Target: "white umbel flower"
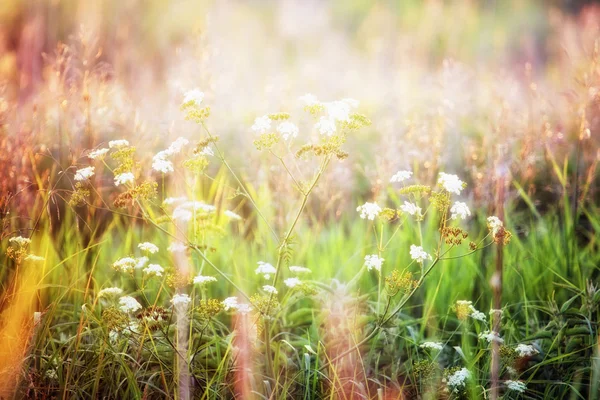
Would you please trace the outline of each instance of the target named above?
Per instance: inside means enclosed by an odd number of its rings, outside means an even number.
[[[404,204],[400,206],[400,209],[404,212],[413,216],[415,216],[418,218],[422,217],[422,209],[415,204],[410,202],[404,201]]]
[[[466,387],[466,380],[470,378],[471,374],[469,370],[465,368],[463,368],[450,375],[447,379],[447,384],[451,391],[455,393]]]
[[[109,141],[109,147],[110,149],[124,147],[129,146],[129,142],[128,141],[124,139],[119,139],[121,140],[117,140]]]
[[[168,246],[167,250],[172,253],[183,252],[187,249],[187,247],[184,243],[180,242],[173,242]]]
[[[88,152],[88,158],[93,159],[97,159],[102,160],[105,156],[107,152],[108,154],[109,149],[107,148],[102,148],[91,151],[89,154]]]
[[[350,118],[351,107],[349,103],[345,101],[335,101],[329,102],[324,104],[328,115],[328,118],[333,121],[342,121],[347,122]]]
[[[25,258],[25,261],[36,262],[41,262],[45,261],[45,258],[43,257],[32,254],[28,254]]]
[[[414,245],[411,245],[410,249],[410,253],[411,259],[412,259],[419,263],[423,263],[426,260],[431,259],[431,256],[423,250],[423,247]]]
[[[213,282],[217,282],[217,280],[215,277],[211,276],[208,276],[198,275],[193,279],[193,283],[202,286],[206,285],[208,283]]]
[[[449,174],[442,172],[440,172],[438,180],[438,184],[444,188],[444,189],[450,193],[454,193],[458,195],[463,190],[464,182],[460,180],[457,175]]]
[[[504,342],[504,338],[503,340],[498,333],[493,331],[485,331],[479,334],[479,338],[485,340],[489,343],[495,342],[500,343],[500,344]]]
[[[292,288],[293,288],[301,284],[302,283],[301,280],[295,277],[291,277],[293,278],[288,278],[284,280],[284,283],[287,287]]]
[[[399,171],[391,177],[390,182],[393,183],[397,183],[402,182],[409,179],[412,175],[412,171],[404,170],[400,170],[402,171]]]
[[[437,342],[425,342],[420,345],[421,348],[425,349],[442,350],[444,346],[443,343]]]
[[[313,272],[308,268],[300,266],[289,266],[289,270],[294,273],[297,274],[307,274]]]
[[[159,277],[163,276],[164,268],[158,264],[149,264],[143,271],[146,275],[151,276],[155,276]]]
[[[315,124],[315,129],[322,135],[332,136],[336,131],[336,128],[335,121],[331,119],[325,117],[321,117],[319,121]]]
[[[357,207],[356,211],[360,213],[360,218],[365,219],[374,220],[379,214],[382,210],[376,203],[372,202],[367,202],[361,206]]]
[[[538,352],[534,347],[535,346],[524,344],[518,344],[515,349],[517,353],[518,353],[520,357],[527,357],[532,356],[539,353]]]
[[[505,383],[508,389],[511,390],[521,393],[525,392],[526,388],[527,390],[526,384],[521,381],[507,380]]]
[[[113,297],[120,296],[123,292],[124,291],[120,288],[116,287],[110,287],[102,289],[98,292],[97,296],[98,298],[107,297]]]
[[[31,243],[31,239],[20,236],[16,236],[18,237],[13,237],[9,239],[9,243],[14,244],[16,244],[22,247],[25,246],[29,245]]]
[[[240,313],[242,314],[246,314],[250,312],[251,308],[249,304],[241,303],[239,303],[237,297],[230,297],[225,299],[222,303],[225,311],[235,310]]]
[[[271,129],[271,125],[272,121],[268,115],[266,115],[261,117],[257,117],[254,121],[254,123],[251,128],[255,133],[261,134],[268,133]]]
[[[284,140],[287,141],[288,139],[297,137],[297,136],[299,132],[299,128],[293,123],[288,121],[283,121],[285,122],[280,123],[277,128],[277,132],[281,135]]]
[[[187,294],[175,294],[171,300],[171,304],[175,307],[178,307],[187,308],[191,300],[190,296]]]
[[[131,313],[137,311],[142,308],[141,304],[134,298],[130,296],[124,296],[119,299],[120,310],[126,313]]]
[[[74,180],[77,181],[82,181],[87,180],[94,175],[94,173],[95,167],[91,166],[87,167],[77,170],[74,176]]]
[[[119,271],[126,272],[132,272],[135,267],[136,269],[137,261],[137,260],[131,257],[123,257],[113,263],[113,268]]]
[[[255,274],[263,274],[264,279],[269,279],[271,275],[272,274],[276,273],[276,268],[272,265],[270,263],[262,262],[264,261],[260,261],[258,262],[258,266],[255,270]]]
[[[382,265],[385,259],[380,257],[377,255],[368,255],[364,257],[365,262],[364,264],[370,272],[371,269],[376,269],[377,271],[381,271]]]
[[[144,256],[136,258],[136,262],[135,269],[140,269],[142,268],[148,263],[149,259],[148,257]]]
[[[128,172],[115,176],[114,181],[116,186],[123,184],[129,183],[134,181],[135,178],[133,174],[134,173]]]
[[[456,201],[452,206],[450,210],[451,214],[451,219],[455,219],[459,218],[463,220],[472,215],[466,203],[458,201]]]
[[[167,173],[172,172],[174,171],[173,164],[172,162],[162,157],[153,156],[153,160],[152,165],[152,169],[158,172],[160,172],[164,174]]]
[[[494,236],[498,233],[499,229],[503,228],[503,222],[497,217],[495,216],[491,216],[487,218],[487,223],[488,227],[491,231]]]
[[[193,102],[193,104],[199,106],[202,102],[205,96],[203,92],[198,88],[194,88],[185,92],[184,95],[183,104],[187,104]]]
[[[155,245],[152,243],[148,242],[145,242],[138,244],[138,248],[143,251],[153,254],[159,251],[159,248]]]
[[[274,286],[270,285],[264,285],[263,288],[264,291],[271,294],[278,294],[278,292],[277,290]]]

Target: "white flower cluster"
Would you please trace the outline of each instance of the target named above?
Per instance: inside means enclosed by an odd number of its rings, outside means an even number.
[[[195,106],[199,106],[202,102],[205,96],[203,92],[198,88],[194,88],[185,92],[184,95],[183,104],[193,103]]]
[[[444,346],[444,344],[439,342],[425,342],[421,344],[420,347],[425,349],[442,350]]]
[[[208,276],[198,275],[197,276],[193,278],[193,283],[202,286],[206,285],[206,284],[211,282],[215,282],[218,280],[214,277],[212,276]]]
[[[109,149],[118,148],[129,146],[129,142],[128,141],[124,139],[119,139],[121,140],[117,140],[109,141]]]
[[[393,183],[397,183],[402,182],[409,179],[413,175],[412,171],[406,170],[402,170],[400,171],[399,171],[391,177],[390,182]]]
[[[422,209],[415,204],[410,202],[404,201],[404,204],[400,206],[400,209],[404,212],[410,215],[418,217],[416,218],[418,219],[422,217]]]
[[[534,347],[535,346],[524,344],[518,344],[515,349],[517,353],[518,353],[520,357],[527,357],[532,356],[539,353],[538,352]]]
[[[143,268],[143,272],[149,276],[155,276],[159,277],[163,276],[164,268],[158,264],[149,264],[144,270]]]
[[[172,218],[177,221],[186,222],[191,220],[195,216],[201,216],[209,214],[216,212],[216,207],[212,205],[209,205],[199,201],[186,201],[176,207],[173,211]]]
[[[31,243],[31,239],[20,236],[16,236],[18,237],[13,237],[9,239],[9,243],[14,244],[16,244],[22,247],[30,244]]]
[[[479,338],[485,340],[489,343],[495,342],[499,343],[503,343],[504,341],[497,332],[491,331],[486,331],[479,334]]]
[[[132,172],[126,172],[115,176],[114,181],[116,186],[122,185],[123,184],[130,183],[134,181],[135,177]]]
[[[365,219],[374,220],[379,214],[382,210],[376,203],[372,202],[367,202],[361,206],[357,207],[356,211],[360,213],[360,218]]]
[[[256,275],[257,274],[263,274],[264,279],[269,279],[271,275],[272,274],[276,273],[276,270],[274,266],[269,263],[264,262],[259,260],[258,265],[258,266],[255,270]]]
[[[307,274],[313,272],[308,268],[300,266],[289,266],[289,270],[294,273],[297,274]]]
[[[498,217],[494,216],[491,216],[487,218],[487,224],[489,228],[494,236],[498,233],[499,229],[503,227],[503,223]]]
[[[107,148],[102,148],[91,151],[89,154],[88,152],[88,158],[93,159],[103,159],[106,154],[108,153],[109,149]]]
[[[242,314],[246,314],[250,312],[252,310],[249,304],[241,303],[240,304],[237,298],[238,297],[229,297],[222,301],[222,303],[225,311],[235,310],[240,313]]]
[[[123,292],[123,290],[117,287],[109,287],[103,289],[98,292],[97,296],[98,298],[107,297],[120,296]]]
[[[74,180],[77,181],[82,181],[87,180],[94,175],[94,173],[95,167],[91,166],[83,168],[77,170],[74,176]]]
[[[297,136],[299,132],[299,128],[293,123],[288,121],[284,121],[279,124],[277,128],[277,132],[281,135],[284,140],[287,141],[288,139],[297,137]]]
[[[511,390],[521,393],[525,392],[526,388],[527,390],[526,384],[521,381],[506,380],[505,383],[508,389]]]
[[[184,243],[180,242],[172,242],[168,247],[167,249],[168,251],[174,253],[186,251],[187,247]]]
[[[138,244],[138,248],[143,251],[153,254],[159,251],[159,248],[155,245],[152,243],[148,242],[145,242]]]
[[[471,301],[465,300],[459,300],[456,302],[458,306],[468,306],[469,314],[467,315],[472,318],[480,321],[485,322],[487,321],[486,317],[484,313],[479,311],[473,306]]]
[[[277,290],[274,286],[270,285],[264,285],[263,288],[264,291],[271,294],[278,294],[278,292]]]
[[[359,103],[356,99],[346,98],[341,100],[328,102],[320,102],[313,94],[307,94],[299,98],[304,103],[306,107],[322,106],[324,109],[327,115],[321,117],[315,125],[315,129],[322,135],[332,136],[337,130],[336,122],[346,122],[350,121],[352,109],[358,107]]]
[[[450,210],[451,214],[451,219],[455,219],[459,218],[463,220],[472,215],[469,208],[466,203],[458,201],[456,201],[452,206]]]
[[[120,310],[126,313],[131,313],[137,311],[142,308],[141,304],[134,298],[130,296],[124,296],[119,299]]]
[[[371,269],[376,269],[377,271],[381,271],[382,265],[384,261],[384,258],[382,258],[377,255],[368,255],[363,259],[365,260],[364,264],[370,272]]]
[[[178,154],[183,148],[185,146],[189,144],[189,140],[183,137],[179,137],[165,150],[158,152],[153,158],[152,168],[156,171],[163,173],[166,173],[174,171],[172,162],[167,158],[173,155]]]
[[[284,280],[284,283],[287,287],[292,288],[293,288],[302,284],[302,282],[299,278],[293,277],[292,277]]]
[[[271,127],[272,121],[268,115],[266,115],[259,117],[255,118],[254,122],[251,128],[255,133],[260,134],[268,133],[271,129]]]
[[[462,389],[466,387],[466,381],[471,377],[471,373],[467,368],[463,368],[450,375],[447,379],[447,384],[453,393],[457,393]]]
[[[190,296],[187,294],[175,294],[171,300],[171,304],[175,307],[187,308],[191,300]]]
[[[458,195],[460,194],[464,187],[464,182],[460,180],[457,175],[449,174],[442,172],[440,172],[438,180],[438,184],[444,188],[444,189],[450,193],[454,193]]]
[[[411,259],[412,259],[419,263],[423,263],[426,260],[431,260],[432,258],[429,254],[424,251],[423,247],[414,245],[411,245],[410,249],[410,253]]]

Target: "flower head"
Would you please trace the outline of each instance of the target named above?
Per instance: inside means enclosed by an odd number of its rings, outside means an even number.
[[[264,285],[263,288],[264,291],[271,294],[276,294],[278,293],[277,289],[273,286],[269,285]]]
[[[297,274],[305,274],[313,272],[308,268],[300,266],[289,266],[289,270],[294,273]]]
[[[442,350],[444,346],[444,344],[439,342],[425,342],[420,345],[421,348],[427,349]]]
[[[153,158],[152,169],[153,169],[158,172],[165,173],[172,172],[174,171],[173,164],[172,162],[164,158],[155,156]]]
[[[329,118],[323,117],[321,117],[319,121],[315,124],[315,129],[322,135],[332,136],[336,131],[336,128],[335,121]]]
[[[456,175],[440,172],[438,180],[438,184],[444,188],[444,189],[450,193],[460,194],[464,187],[464,182],[460,180],[458,176]]]
[[[94,175],[94,173],[95,167],[91,166],[87,167],[77,170],[75,174],[74,179],[77,181],[83,181],[88,179]]]
[[[285,122],[280,123],[277,128],[277,132],[281,135],[283,139],[287,141],[288,139],[297,137],[299,130],[297,126],[293,123],[288,121],[283,121]]]
[[[107,148],[101,148],[92,151],[89,153],[88,154],[88,158],[93,159],[103,159],[106,154],[110,150]]]
[[[175,307],[180,307],[187,308],[187,307],[191,301],[190,295],[186,294],[175,294],[171,300],[172,305]]]
[[[382,210],[376,203],[372,202],[366,202],[364,205],[360,206],[356,209],[360,214],[360,218],[365,219],[374,220],[379,214]]]
[[[384,261],[384,258],[382,258],[377,255],[368,255],[364,257],[365,262],[364,264],[370,272],[371,269],[376,269],[377,271],[381,271],[381,268]]]
[[[525,392],[526,388],[527,390],[526,384],[521,381],[507,380],[505,383],[508,389],[511,390],[521,393]]]
[[[159,248],[155,245],[152,243],[148,242],[145,242],[138,244],[138,248],[143,251],[153,254],[159,251]]]
[[[411,258],[419,263],[423,263],[424,261],[428,259],[430,260],[432,258],[429,254],[425,252],[421,246],[411,245],[410,250],[410,254]]]
[[[291,277],[293,278],[288,278],[284,280],[284,283],[287,287],[292,288],[293,288],[301,284],[302,283],[301,280],[295,277]]]
[[[495,237],[499,230],[503,227],[503,223],[498,217],[494,216],[491,216],[487,218],[487,224],[493,235],[494,235]]]
[[[399,171],[391,177],[390,182],[393,183],[398,182],[402,182],[409,179],[412,175],[412,171],[404,170],[400,170],[402,171]]]
[[[121,295],[123,292],[123,290],[117,287],[110,287],[102,289],[98,292],[97,296],[98,298],[107,297],[115,297]]]
[[[109,142],[109,147],[110,149],[124,147],[129,146],[129,142],[127,140],[123,139],[119,140],[114,140]]]
[[[470,216],[472,214],[471,213],[466,203],[458,201],[456,201],[452,206],[450,210],[451,214],[451,219],[456,219],[460,217],[463,220]]]
[[[184,243],[180,242],[173,242],[168,246],[167,250],[173,253],[186,251],[187,247]]]
[[[199,88],[195,88],[185,92],[184,95],[183,104],[187,104],[191,102],[195,105],[197,105],[197,106],[201,104],[204,98],[204,94]]]
[[[411,215],[418,217],[416,218],[418,219],[422,217],[422,209],[415,204],[410,202],[404,201],[404,204],[400,206],[400,209],[404,212]]]
[[[504,341],[497,332],[491,331],[485,331],[479,334],[479,338],[482,339],[486,340],[488,343],[495,342],[499,343],[503,343]]]
[[[269,116],[267,115],[266,115],[261,117],[257,117],[254,122],[251,129],[255,132],[259,134],[262,134],[267,133],[270,131],[272,122]]]
[[[517,353],[518,353],[520,357],[527,357],[532,356],[539,353],[538,352],[534,347],[535,346],[524,344],[518,344],[515,349]]]
[[[450,375],[447,379],[447,384],[452,392],[457,392],[461,389],[466,387],[466,380],[470,378],[471,374],[469,370],[465,368],[463,368]]]
[[[134,268],[135,268],[137,264],[137,260],[131,257],[125,257],[118,260],[113,263],[113,268],[119,271],[126,272],[132,272]]]
[[[211,276],[209,276],[197,275],[197,276],[193,278],[193,283],[202,286],[206,285],[208,283],[213,282],[217,282],[217,280],[215,277]]]
[[[121,311],[128,313],[137,311],[142,308],[141,304],[134,298],[130,296],[124,296],[119,299],[119,303]]]
[[[163,267],[158,264],[150,264],[142,271],[149,276],[155,276],[159,277],[163,275],[164,269]]]
[[[269,279],[271,274],[273,274],[277,271],[274,266],[269,263],[264,262],[259,260],[258,265],[258,266],[255,271],[256,274],[263,274],[263,275],[265,279]]]
[[[134,181],[135,178],[133,174],[134,173],[128,172],[115,176],[114,181],[116,186],[123,184],[129,183]]]

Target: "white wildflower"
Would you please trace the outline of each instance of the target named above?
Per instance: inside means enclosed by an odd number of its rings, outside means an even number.
[[[45,258],[43,257],[32,254],[30,254],[25,257],[25,261],[36,262],[41,262],[45,261]]]
[[[189,140],[183,137],[179,137],[164,151],[168,156],[180,153],[183,148],[189,144]]]
[[[273,286],[269,285],[264,285],[263,288],[264,291],[271,294],[276,294],[278,293],[277,289]]]
[[[534,347],[535,346],[524,344],[518,344],[515,349],[517,353],[518,353],[520,357],[527,357],[532,356],[539,353],[538,352]]]
[[[332,136],[336,131],[336,128],[335,121],[331,119],[325,117],[321,117],[319,121],[315,124],[315,129],[322,135]]]
[[[263,275],[265,279],[269,279],[271,274],[277,273],[276,272],[276,268],[272,265],[268,263],[262,261],[258,261],[258,266],[255,271],[256,274],[263,274]]]
[[[190,221],[193,215],[193,213],[189,210],[184,208],[178,207],[173,211],[173,213],[172,218],[177,221],[180,221],[185,222]]]
[[[149,258],[145,256],[143,256],[135,259],[136,263],[134,267],[136,269],[140,269],[144,267],[149,261]]]
[[[141,304],[134,298],[130,296],[124,296],[119,299],[120,309],[124,312],[128,313],[137,311],[142,308]]]
[[[288,121],[283,121],[285,122],[280,123],[277,128],[277,132],[281,135],[286,142],[289,138],[293,138],[297,137],[299,130],[297,126],[293,123]]]
[[[202,102],[204,98],[204,94],[199,88],[195,88],[185,92],[184,95],[183,104],[187,104],[188,103],[193,102],[193,104],[199,106]]]
[[[152,243],[148,242],[145,242],[138,244],[138,248],[143,251],[153,254],[159,251],[159,248],[155,245]]]
[[[135,178],[133,174],[134,173],[128,172],[115,176],[114,181],[116,186],[123,184],[129,183],[134,181]]]
[[[119,140],[114,140],[109,142],[109,147],[110,149],[123,147],[128,146],[129,146],[129,142],[126,140],[123,139]]]
[[[173,164],[172,162],[164,158],[155,156],[153,158],[152,167],[155,171],[163,173],[173,172],[174,171]]]
[[[329,102],[324,104],[328,115],[329,120],[334,121],[342,121],[347,122],[350,118],[351,107],[349,103],[344,101],[335,101]]]
[[[89,153],[88,154],[88,158],[93,159],[103,159],[106,154],[109,150],[108,148],[99,148],[101,149],[94,150]]]
[[[452,392],[457,392],[461,389],[466,387],[466,380],[470,378],[471,374],[469,370],[465,368],[463,368],[450,375],[447,379],[447,384]]]
[[[415,216],[418,218],[422,217],[422,209],[415,204],[410,202],[404,201],[404,204],[400,206],[400,209],[404,212],[411,215]]]
[[[163,276],[164,268],[158,264],[150,264],[142,271],[149,276],[155,276],[159,277]]]
[[[232,309],[237,309],[238,307],[239,306],[237,297],[228,297],[222,301],[223,306],[225,311],[228,311]]]
[[[472,306],[469,308],[471,309],[471,313],[468,315],[472,318],[480,321],[485,322],[487,321],[486,317],[484,313],[477,310]]]
[[[506,380],[505,383],[508,389],[521,393],[525,392],[526,388],[527,390],[526,384],[521,381]]]
[[[197,276],[193,278],[193,283],[202,286],[208,283],[213,282],[217,282],[217,280],[215,277],[211,276],[209,276],[197,275]]]
[[[464,182],[460,180],[458,176],[456,175],[440,172],[438,180],[438,184],[442,186],[444,189],[450,193],[460,194],[464,187]]]
[[[391,177],[390,182],[393,183],[398,182],[402,182],[409,179],[412,175],[412,171],[406,170],[402,170],[400,171],[399,171]]]
[[[123,292],[123,290],[117,287],[110,287],[102,289],[98,292],[97,296],[98,298],[107,297],[113,297],[120,296]]]
[[[379,214],[382,210],[376,203],[372,202],[366,202],[364,205],[357,207],[356,211],[360,213],[360,218],[364,219],[366,218],[370,220],[374,220]]]
[[[491,231],[494,236],[498,233],[499,229],[503,227],[503,222],[497,217],[495,216],[491,216],[487,218],[487,223],[488,227]]]
[[[376,269],[377,271],[381,271],[381,268],[384,261],[384,258],[382,258],[377,255],[368,255],[364,257],[365,262],[364,264],[370,272],[371,269]]]
[[[308,268],[300,266],[289,266],[289,270],[294,273],[299,274],[305,274],[313,272]]]
[[[187,198],[185,197],[168,197],[163,201],[163,205],[166,206],[174,205],[177,204],[182,203],[187,201]]]
[[[291,277],[293,278],[288,278],[284,280],[284,283],[287,287],[292,288],[293,288],[301,284],[302,283],[301,280],[295,277]]]
[[[268,115],[264,115],[266,116],[258,117],[256,118],[251,128],[253,131],[259,134],[263,134],[269,132],[271,128],[271,124],[272,122]]]
[[[95,167],[91,166],[87,167],[77,170],[74,177],[74,180],[79,181],[83,181],[88,179],[94,175],[94,173]]]
[[[186,251],[187,247],[184,243],[180,242],[173,242],[168,246],[167,250],[173,253]]]
[[[129,257],[125,257],[118,260],[113,263],[113,268],[119,271],[126,272],[132,272],[134,268],[135,268],[137,264],[137,260],[133,258]]]
[[[172,305],[176,307],[180,307],[181,306],[185,308],[187,308],[187,307],[191,301],[190,295],[186,294],[175,294],[171,300]]]
[[[18,237],[13,237],[9,239],[9,243],[13,244],[17,244],[22,247],[30,244],[31,243],[31,239],[20,236],[16,236]]]
[[[442,350],[444,346],[444,344],[439,342],[425,342],[420,345],[421,348],[427,349]]]
[[[410,254],[411,258],[419,263],[423,263],[427,259],[431,260],[432,257],[427,253],[423,250],[423,247],[414,245],[411,245],[410,250]]]
[[[482,339],[486,340],[488,343],[495,342],[499,343],[503,343],[504,341],[497,332],[491,331],[486,331],[484,332],[479,334],[479,338]]]
[[[460,217],[463,220],[470,216],[472,214],[471,213],[466,203],[458,201],[456,201],[452,206],[450,210],[451,214],[451,219],[456,219]]]

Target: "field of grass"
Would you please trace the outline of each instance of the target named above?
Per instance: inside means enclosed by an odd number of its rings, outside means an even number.
[[[0,49],[21,43],[0,56],[0,398],[207,399],[600,399],[600,201],[597,172],[600,155],[600,9],[560,9],[560,2],[364,2],[210,3],[169,5],[153,1],[129,27],[116,23],[128,10],[126,5],[108,0],[101,8],[70,1],[26,7],[12,0],[0,16]],[[75,28],[81,20],[92,25],[91,29]],[[77,19],[64,9],[78,6]],[[311,16],[307,32],[299,21]]]

